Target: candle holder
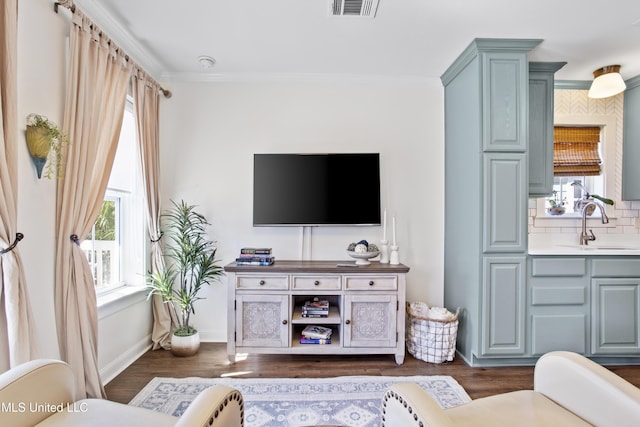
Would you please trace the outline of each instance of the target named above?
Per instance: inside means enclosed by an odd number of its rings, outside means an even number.
[[[396,265],[400,264],[398,252],[399,246],[395,245],[393,245],[389,247],[391,251],[390,254],[390,261],[389,261],[391,265]]]
[[[385,264],[390,262],[389,257],[389,247],[388,243],[390,243],[386,240],[381,240],[381,250],[380,261],[378,261],[382,264]]]

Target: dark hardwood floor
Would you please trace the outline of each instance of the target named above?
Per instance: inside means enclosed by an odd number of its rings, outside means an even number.
[[[250,355],[234,364],[229,363],[226,356],[226,343],[203,343],[197,355],[185,358],[174,357],[170,352],[162,350],[150,351],[146,353],[105,386],[108,398],[116,402],[127,403],[154,377],[206,377],[210,378],[231,376],[244,378],[313,377],[329,377],[349,375],[408,376],[413,375],[449,375],[455,378],[473,399],[515,390],[528,389],[533,388],[533,367],[497,367],[487,368],[469,367],[458,356],[453,362],[444,364],[431,364],[416,359],[407,354],[404,365],[397,365],[392,355],[339,356],[261,355]],[[611,366],[607,367],[636,386],[640,387],[640,366]]]

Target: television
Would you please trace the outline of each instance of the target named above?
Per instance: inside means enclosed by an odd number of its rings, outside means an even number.
[[[253,199],[253,226],[314,226],[381,225],[380,193],[380,176],[379,153],[289,154],[254,154]]]

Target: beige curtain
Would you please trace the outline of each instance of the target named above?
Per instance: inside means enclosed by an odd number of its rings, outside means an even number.
[[[55,301],[58,336],[61,357],[72,366],[76,380],[76,398],[105,396],[99,373],[98,360],[98,325],[95,289],[89,264],[79,244],[91,230],[101,207],[113,162],[121,128],[131,67],[121,52],[77,8],[73,14],[70,32],[71,45],[63,128],[68,134],[72,143],[63,153],[65,162],[63,179],[58,183],[57,206],[57,239]]]
[[[151,260],[150,267],[152,272],[164,270],[164,261],[162,256],[160,219],[161,209],[159,193],[159,94],[160,88],[158,84],[141,70],[136,70],[133,77],[132,88],[136,117],[140,159],[144,191],[147,207],[148,232],[151,240]],[[152,305],[154,320],[152,335],[153,349],[170,349],[170,343],[171,333],[176,323],[175,314],[170,304],[165,304],[161,296],[155,295],[152,298]]]
[[[7,249],[17,236],[18,152],[17,87],[17,27],[18,9],[17,0],[3,0],[0,12],[0,102],[1,109],[0,120],[0,250]],[[17,245],[13,250],[7,252],[0,256],[0,316],[2,316],[0,335],[0,372],[31,359],[35,357],[35,335],[24,271]]]

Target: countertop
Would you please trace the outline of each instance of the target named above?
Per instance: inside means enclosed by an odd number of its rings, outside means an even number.
[[[640,256],[640,234],[608,234],[595,230],[596,240],[588,242],[588,245],[579,245],[580,239],[578,233],[530,233],[528,237],[528,251],[529,255],[567,255],[590,256],[602,255],[611,256]]]

